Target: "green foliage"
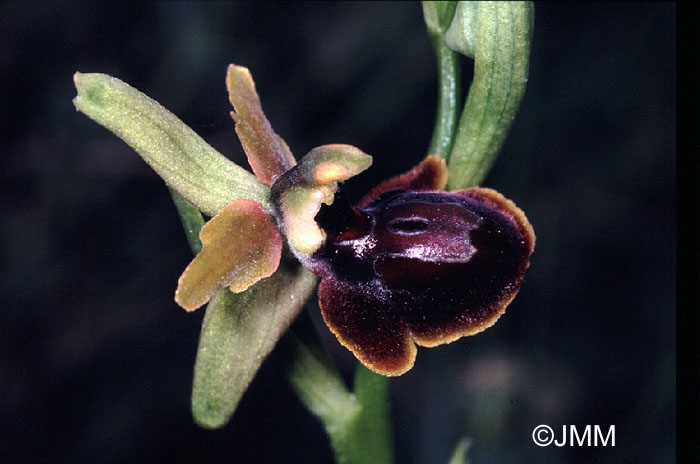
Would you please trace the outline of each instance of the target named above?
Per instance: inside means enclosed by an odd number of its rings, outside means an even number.
[[[474,58],[474,75],[449,158],[450,177],[448,183],[448,189],[460,189],[480,184],[484,180],[501,148],[524,94],[528,74],[530,45],[534,18],[534,8],[532,2],[460,2],[451,25],[445,36],[447,44],[454,50]]]
[[[423,1],[422,4],[424,19],[430,36],[444,36],[451,24],[459,2],[455,1]]]
[[[485,178],[501,149],[524,94],[528,74],[530,45],[534,18],[533,2],[495,2],[491,1],[437,2],[424,1],[423,6],[424,18],[438,58],[439,83],[438,115],[429,151],[447,158],[450,171],[448,189],[453,190],[479,185]],[[459,68],[455,52],[474,59],[474,75],[464,107],[457,123],[459,112]]]

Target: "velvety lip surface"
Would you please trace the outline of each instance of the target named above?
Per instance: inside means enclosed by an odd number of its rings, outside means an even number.
[[[354,207],[342,197],[316,217],[328,235],[325,244],[304,263],[323,279],[319,287],[319,301],[325,322],[341,343],[369,368],[378,373],[391,376],[403,374],[413,366],[416,355],[416,345],[435,346],[483,331],[495,323],[519,290],[535,243],[534,232],[523,212],[512,202],[494,190],[476,187],[451,193],[440,191],[445,186],[446,168],[442,159],[428,156],[419,166],[376,187]]]

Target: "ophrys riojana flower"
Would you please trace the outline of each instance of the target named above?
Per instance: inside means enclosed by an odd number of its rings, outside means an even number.
[[[205,146],[187,127],[171,134],[159,135],[160,150],[151,150],[155,138],[142,136],[142,125],[131,125],[125,133],[103,105],[108,100],[135,119],[156,109],[169,124],[173,117],[156,108],[156,104],[113,78],[76,74],[76,84],[86,90],[76,98],[76,105],[131,142],[162,177],[211,218],[201,230],[202,249],[179,279],[175,300],[190,312],[207,302],[215,292],[227,287],[237,294],[277,272],[286,244],[303,265],[322,278],[318,293],[323,317],[331,331],[368,368],[385,375],[399,375],[412,367],[417,345],[434,346],[485,330],[497,320],[519,289],[534,246],[534,233],[523,212],[494,190],[477,187],[445,193],[448,175],[444,159],[432,155],[406,174],[383,182],[354,206],[341,194],[336,196],[340,183],[370,167],[372,158],[355,147],[337,144],[314,148],[297,163],[286,143],[274,132],[263,113],[252,77],[246,68],[231,65],[226,77],[237,133],[258,181]],[[216,178],[212,184],[203,183],[196,175],[205,163]],[[230,177],[234,179],[235,195],[225,193]],[[178,154],[184,145],[188,147],[183,158]],[[150,118],[143,119],[143,124],[154,124]],[[157,133],[157,123],[148,133]]]

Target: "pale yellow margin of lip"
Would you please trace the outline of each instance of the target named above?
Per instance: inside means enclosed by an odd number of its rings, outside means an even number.
[[[326,318],[320,299],[319,304],[322,316],[326,325],[335,336],[341,345],[348,349],[363,365],[375,373],[389,377],[399,376],[405,373],[414,366],[417,353],[417,349],[415,344],[411,338],[410,334],[407,330],[403,339],[403,343],[407,348],[407,355],[397,368],[391,369],[387,369],[378,364],[373,363],[364,357],[362,353],[351,343],[344,338]]]
[[[495,203],[501,209],[506,211],[515,221],[521,231],[524,235],[529,248],[529,255],[533,252],[536,239],[533,228],[523,211],[515,205],[515,203],[505,197],[499,192],[490,188],[478,187],[472,188],[450,192],[452,193],[475,192],[480,196],[483,196]],[[411,334],[412,338],[418,345],[426,347],[433,347],[453,342],[463,337],[477,334],[494,325],[518,293],[520,288],[518,288],[499,308],[494,315],[474,326],[470,326],[454,333],[432,337],[423,337],[419,335]]]
[[[513,218],[520,228],[528,240],[528,244],[530,249],[530,255],[534,250],[536,238],[533,228],[525,214],[513,201],[508,199],[499,192],[493,189],[481,187],[472,187],[472,188],[454,191],[449,193],[459,193],[472,191],[477,193],[486,197],[507,211]]]
[[[374,364],[363,356],[361,352],[355,348],[355,346],[344,339],[338,331],[327,322],[324,315],[324,321],[330,330],[336,337],[340,344],[352,352],[355,357],[366,367],[372,371],[383,376],[392,377],[399,376],[407,372],[414,366],[417,354],[417,350],[416,345],[412,339],[410,334],[407,330],[403,342],[407,347],[407,356],[398,367],[391,369],[387,369],[378,364]]]
[[[435,180],[435,184],[433,188],[436,190],[443,190],[446,188],[448,180],[448,170],[447,165],[445,159],[437,155],[428,155],[424,161],[436,164],[439,172],[437,179]]]
[[[505,301],[500,307],[497,312],[485,321],[480,322],[478,325],[467,327],[459,331],[446,335],[442,335],[434,337],[424,337],[410,333],[413,340],[417,345],[425,347],[434,347],[445,344],[451,343],[463,337],[475,335],[484,331],[495,324],[500,317],[505,313],[506,307],[510,304],[517,294],[519,290],[518,290]]]
[[[475,326],[468,327],[458,332],[452,333],[446,336],[430,337],[423,337],[414,334],[407,328],[404,340],[408,351],[407,356],[403,362],[397,367],[393,369],[387,369],[378,364],[374,364],[365,358],[359,350],[352,344],[345,340],[339,332],[327,321],[323,312],[322,315],[329,329],[343,346],[352,352],[355,357],[367,368],[378,374],[390,377],[399,376],[407,372],[414,366],[417,355],[417,350],[416,345],[424,347],[433,347],[453,342],[463,337],[477,334],[494,325],[501,315],[505,313],[506,307],[510,304],[517,294],[517,291],[505,301],[496,313],[487,320]]]

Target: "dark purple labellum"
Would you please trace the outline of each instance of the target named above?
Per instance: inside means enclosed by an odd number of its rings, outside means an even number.
[[[481,187],[452,193],[401,189],[385,191],[361,208],[351,208],[339,198],[336,204],[315,218],[327,234],[327,241],[305,264],[323,279],[319,291],[319,299],[324,319],[337,338],[373,371],[386,375],[398,375],[413,367],[416,351],[415,345],[434,346],[480,332],[495,323],[519,289],[534,246],[534,234],[522,211],[496,191]]]

